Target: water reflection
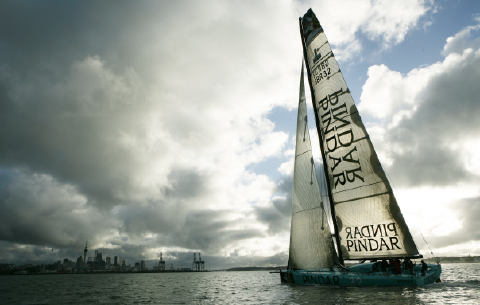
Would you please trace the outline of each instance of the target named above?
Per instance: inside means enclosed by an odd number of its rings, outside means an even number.
[[[271,274],[266,271],[186,273],[120,274],[100,274],[13,276],[0,276],[0,304],[34,303],[39,304],[88,304],[93,303],[116,304],[134,304],[143,303],[168,304],[343,304],[476,304],[480,298],[480,264],[443,264],[442,283],[424,287],[359,287],[305,286],[281,284],[278,274]]]

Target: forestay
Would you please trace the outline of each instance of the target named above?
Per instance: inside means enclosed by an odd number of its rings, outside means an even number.
[[[335,254],[331,232],[327,220],[323,205],[312,156],[311,145],[307,121],[307,114],[303,73],[303,64],[300,85],[300,93],[298,109],[296,144],[292,201],[292,215],[290,245],[289,262],[290,268],[303,269],[313,269],[333,266]]]
[[[301,20],[306,47],[307,63],[310,69],[310,79],[315,99],[315,105],[319,120],[329,181],[336,215],[342,253],[345,259],[355,259],[412,256],[418,255],[418,251],[402,215],[388,181],[373,147],[327,39],[314,13],[310,9]]]

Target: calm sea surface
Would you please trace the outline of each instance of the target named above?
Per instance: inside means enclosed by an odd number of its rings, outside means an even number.
[[[480,304],[480,264],[443,264],[442,283],[421,288],[383,287],[321,287],[280,284],[279,274],[271,274],[266,271],[183,273],[103,274],[29,275],[0,276],[0,304],[88,304],[92,303],[109,304],[390,304]]]

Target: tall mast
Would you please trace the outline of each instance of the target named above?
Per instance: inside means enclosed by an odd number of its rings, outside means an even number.
[[[328,199],[329,197],[331,215],[334,226],[334,233],[337,246],[337,252],[340,264],[343,265],[344,263],[343,256],[340,247],[340,242],[338,229],[335,212],[333,197],[331,192],[330,183],[328,172],[326,166],[326,157],[324,151],[324,147],[320,125],[316,103],[315,93],[314,92],[311,79],[310,69],[307,56],[306,45],[303,34],[302,19],[300,16],[299,20],[300,32],[300,38],[301,36],[305,64],[306,64],[308,80],[311,94],[315,117],[316,127],[320,145],[322,158],[323,162],[323,166],[324,174],[326,178]]]

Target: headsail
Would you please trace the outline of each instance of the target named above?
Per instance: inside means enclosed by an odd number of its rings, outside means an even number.
[[[323,205],[312,156],[311,145],[307,121],[307,112],[304,85],[303,64],[300,85],[300,95],[298,109],[294,174],[292,201],[292,215],[290,245],[289,262],[290,268],[303,269],[313,269],[333,266],[335,254],[331,233],[324,210]]]
[[[414,256],[418,255],[418,251],[399,208],[391,188],[367,133],[333,53],[321,26],[311,8],[301,20],[304,42],[307,56],[306,61],[310,72],[309,79],[314,99],[314,107],[318,114],[322,141],[327,170],[336,217],[341,251],[345,259],[355,259]]]

